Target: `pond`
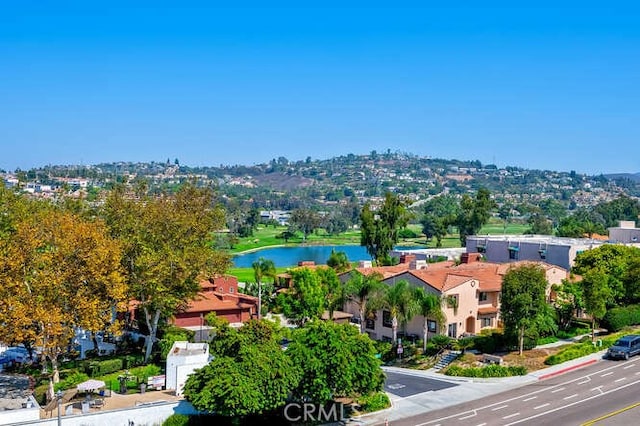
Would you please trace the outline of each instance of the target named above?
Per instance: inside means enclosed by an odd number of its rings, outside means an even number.
[[[345,245],[335,246],[316,245],[312,246],[280,247],[267,248],[256,251],[238,255],[233,257],[234,266],[240,268],[251,268],[253,262],[261,257],[273,261],[276,267],[284,267],[297,266],[298,262],[303,261],[312,261],[318,264],[326,264],[332,250],[345,252],[349,261],[371,260],[371,256],[367,252],[365,247],[357,245]],[[396,247],[396,249],[411,249],[408,247]],[[418,247],[410,247],[414,249]]]

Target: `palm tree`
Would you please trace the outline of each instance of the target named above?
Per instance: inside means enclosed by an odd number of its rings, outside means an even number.
[[[261,317],[262,297],[262,278],[270,278],[275,280],[276,274],[276,270],[274,262],[261,257],[252,263],[252,267],[254,271],[254,277],[256,282],[258,286],[258,319],[262,318]]]
[[[379,300],[384,291],[385,287],[382,281],[383,277],[378,273],[365,275],[358,272],[354,271],[345,286],[345,293],[346,299],[356,304],[358,307],[360,318],[360,330],[364,334],[365,323],[365,319],[368,313],[374,309],[375,302]]]
[[[426,352],[428,337],[428,320],[435,320],[438,326],[439,331],[443,330],[446,318],[442,309],[443,299],[435,294],[425,291],[425,289],[421,287],[415,287],[414,294],[419,306],[419,313],[424,317],[423,328],[423,353]]]
[[[419,306],[409,283],[404,280],[402,280],[387,288],[382,306],[389,311],[392,319],[392,328],[393,332],[392,339],[395,345],[397,342],[397,330],[399,322],[404,325],[413,318],[418,311]]]

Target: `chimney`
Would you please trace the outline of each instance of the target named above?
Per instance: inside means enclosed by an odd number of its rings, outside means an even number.
[[[412,254],[408,254],[404,253],[400,255],[400,261],[398,261],[402,264],[414,262],[416,260],[416,256]]]
[[[479,261],[481,257],[481,253],[462,253],[461,256],[461,263],[466,264],[474,263]]]
[[[409,269],[412,270],[426,269],[427,267],[427,261],[425,260],[417,260],[417,259],[412,261],[411,260]]]
[[[368,260],[362,260],[358,262],[358,267],[361,268],[371,268],[372,266],[372,261]]]

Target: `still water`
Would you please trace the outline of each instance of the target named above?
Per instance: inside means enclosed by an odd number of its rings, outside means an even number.
[[[235,267],[244,268],[250,268],[253,262],[257,260],[261,257],[273,261],[276,267],[284,267],[295,266],[301,261],[313,261],[317,264],[326,264],[332,250],[345,252],[349,261],[371,260],[371,257],[363,246],[349,245],[342,245],[340,246],[307,246],[266,248],[253,252],[234,256],[233,260]],[[396,247],[396,249],[408,249],[408,247]]]

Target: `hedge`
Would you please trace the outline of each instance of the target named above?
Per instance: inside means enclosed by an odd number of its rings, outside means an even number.
[[[367,413],[381,410],[390,407],[391,403],[386,393],[382,392],[377,392],[370,395],[363,396],[357,399],[357,401],[361,408],[361,412],[365,412]]]
[[[618,339],[619,335],[612,335],[614,336],[609,336],[603,339],[600,339],[602,343],[600,346],[592,344],[594,343],[590,341],[582,343],[576,343],[567,348],[562,350],[557,353],[546,358],[544,362],[547,365],[555,365],[591,354],[605,349],[613,345],[614,342]]]
[[[124,368],[124,363],[122,358],[117,358],[113,359],[97,361],[92,361],[86,364],[85,365],[85,372],[91,377],[96,377],[108,374],[125,369]]]
[[[447,368],[444,374],[449,376],[466,377],[490,378],[519,376],[527,375],[527,369],[522,366],[503,366],[495,364],[484,367],[470,367],[466,368],[455,365],[452,365]]]
[[[610,332],[616,332],[621,330],[626,327],[640,324],[640,305],[630,305],[625,307],[618,307],[608,310],[603,319],[602,324]]]

